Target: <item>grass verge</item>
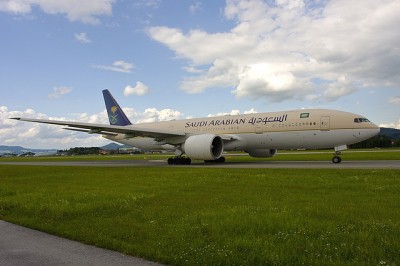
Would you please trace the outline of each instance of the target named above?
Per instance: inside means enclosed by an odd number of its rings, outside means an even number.
[[[298,169],[207,169],[185,168],[123,168],[10,166],[0,165],[0,219],[9,221],[87,243],[119,251],[151,260],[174,265],[190,264],[213,265],[229,264],[233,265],[268,264],[346,265],[397,264],[400,260],[400,207],[398,192],[400,188],[399,170],[394,170]]]

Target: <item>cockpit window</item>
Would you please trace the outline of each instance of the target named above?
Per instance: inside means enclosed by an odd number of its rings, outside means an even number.
[[[370,122],[367,118],[354,118],[354,122],[357,123]]]

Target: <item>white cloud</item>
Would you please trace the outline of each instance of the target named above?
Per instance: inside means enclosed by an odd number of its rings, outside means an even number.
[[[338,80],[328,85],[327,88],[324,93],[325,98],[330,101],[333,101],[343,96],[348,95],[356,91],[356,89],[347,78],[343,76],[338,78]]]
[[[276,102],[293,99],[320,100],[333,101],[350,94],[359,89],[365,89],[400,86],[400,59],[397,52],[400,35],[396,25],[400,25],[400,2],[395,0],[380,1],[370,0],[363,1],[362,5],[358,2],[342,0],[320,1],[316,3],[299,0],[294,1],[282,0],[271,1],[249,0],[227,0],[224,14],[226,18],[235,22],[235,26],[225,32],[209,33],[203,30],[193,29],[185,33],[181,29],[162,26],[148,28],[148,33],[151,38],[162,43],[175,52],[178,57],[187,61],[187,69],[188,76],[184,78],[181,85],[182,89],[190,93],[199,93],[209,88],[235,88],[231,91],[238,97],[257,99],[262,98]],[[205,70],[201,72],[192,71],[199,69]]]
[[[400,104],[400,96],[394,96],[388,99],[388,103],[395,104]]]
[[[134,64],[132,63],[130,63],[121,60],[113,62],[111,66],[101,65],[93,65],[94,68],[98,68],[100,69],[118,72],[127,73],[131,73],[132,69],[134,68]]]
[[[201,69],[196,68],[192,66],[184,66],[182,69],[189,73],[202,73],[205,72]]]
[[[112,5],[116,0],[87,0],[83,1],[77,0],[65,0],[61,1],[47,0],[2,0],[0,3],[0,11],[17,14],[27,14],[31,13],[34,7],[38,7],[45,13],[54,15],[59,14],[65,14],[70,21],[81,21],[90,24],[96,24],[101,23],[97,16],[106,15],[112,15]]]
[[[387,123],[380,124],[379,127],[390,128],[400,129],[400,118],[397,122]]]
[[[138,7],[142,7],[142,6],[146,7],[150,7],[157,8],[160,6],[161,2],[161,0],[136,0],[138,1],[134,1],[133,5],[134,5]]]
[[[215,114],[209,114],[208,117],[223,116],[236,115],[240,115],[241,113],[241,111],[239,110],[232,110],[229,112],[222,112]],[[258,113],[254,108],[250,108],[252,109],[242,112],[245,114],[251,114]]]
[[[6,0],[4,1],[0,1],[0,11],[13,13],[18,14],[23,14],[30,13],[31,11],[31,5],[29,2],[25,1],[19,1],[15,0],[15,1],[10,0]]]
[[[258,111],[257,111],[253,108],[251,108],[251,109],[244,112],[244,114],[251,114],[258,113]]]
[[[83,32],[82,32],[78,34],[74,34],[76,40],[81,43],[90,43],[91,41],[87,36],[87,34]]]
[[[126,86],[124,90],[124,95],[126,96],[130,96],[128,95],[134,94],[138,96],[142,96],[148,93],[149,91],[149,87],[148,87],[144,84],[140,82],[136,82],[136,86],[134,87],[133,87],[130,85]]]
[[[66,87],[54,87],[53,89],[54,91],[48,95],[48,98],[52,99],[56,99],[61,97],[62,96],[71,92],[72,90],[72,88]]]
[[[108,116],[106,110],[103,110],[105,111],[96,114],[92,114],[84,113],[75,114],[76,116],[76,121],[82,121],[87,123],[104,124],[109,124]]]
[[[193,14],[201,10],[202,10],[202,3],[198,1],[197,0],[194,4],[190,5],[189,10],[192,14]]]
[[[0,106],[0,143],[4,145],[16,145],[28,148],[57,148],[62,149],[79,146],[100,146],[109,143],[97,135],[91,135],[78,132],[63,130],[61,126],[50,125],[24,122],[8,119],[12,117],[20,117],[45,119],[68,120],[64,117],[50,117],[45,114],[36,112],[32,109],[27,109],[23,111],[14,111],[5,106]]]
[[[208,117],[223,116],[235,115],[239,115],[240,114],[240,110],[231,110],[231,112],[222,112],[215,114],[209,114]]]
[[[265,97],[274,102],[280,102],[287,98],[296,98],[298,94],[301,99],[301,95],[309,90],[309,86],[306,81],[297,78],[290,72],[286,71],[283,66],[280,70],[279,67],[264,63],[260,64],[250,65],[243,69],[239,76],[240,81],[233,93],[239,98],[246,97],[256,99],[260,97]]]
[[[239,82],[239,79],[237,75],[238,71],[237,67],[234,62],[228,59],[222,60],[217,59],[207,72],[201,75],[188,77],[183,80],[181,84],[182,89],[189,93],[198,93],[203,91],[207,88],[212,87],[231,87],[235,83]],[[196,73],[192,71],[191,73]]]
[[[171,109],[166,109],[158,110],[155,108],[149,108],[144,111],[144,113],[139,114],[137,118],[137,121],[141,123],[148,122],[152,122],[167,121],[182,118],[183,114],[181,112]]]

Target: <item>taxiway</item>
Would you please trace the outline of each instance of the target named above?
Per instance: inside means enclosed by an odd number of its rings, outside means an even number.
[[[6,222],[0,220],[0,265],[6,266],[11,265],[97,265],[116,265],[155,266],[159,264],[130,256],[125,255],[121,253],[95,247],[48,234]]]
[[[236,162],[216,163],[193,163],[190,165],[168,165],[165,160],[110,160],[108,161],[66,161],[32,162],[0,162],[0,165],[27,165],[50,166],[72,166],[74,167],[79,166],[102,167],[195,167],[199,168],[203,167],[212,168],[280,168],[288,169],[289,168],[310,169],[400,169],[400,160],[378,160],[356,161],[343,161],[339,164],[334,164],[329,161],[267,161],[245,162]]]

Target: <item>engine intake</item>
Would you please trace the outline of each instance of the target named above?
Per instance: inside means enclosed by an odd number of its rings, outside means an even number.
[[[211,134],[204,134],[198,135],[190,136],[185,142],[182,147],[185,154],[193,159],[210,160],[215,160],[221,157],[223,150],[223,142],[221,137]]]

